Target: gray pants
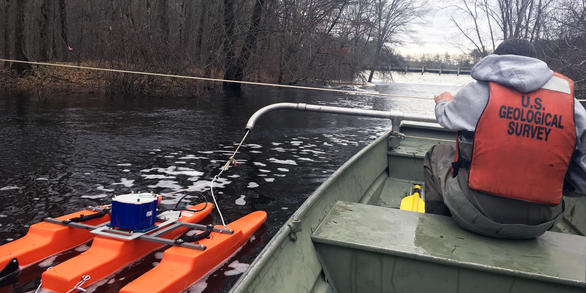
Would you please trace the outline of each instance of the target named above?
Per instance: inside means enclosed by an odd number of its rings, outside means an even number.
[[[454,160],[455,154],[456,152],[454,146],[443,144],[439,144],[433,146],[426,154],[424,161],[425,198],[425,205],[426,213],[430,213],[444,215],[451,215],[450,211],[444,203],[443,195],[443,185],[446,181],[446,177],[450,175],[451,171],[451,164]]]
[[[452,177],[451,166],[455,156],[455,147],[451,145],[440,144],[431,148],[426,155],[424,161],[425,183],[425,194],[426,212],[447,215],[451,215],[455,222],[463,228],[476,233],[492,237],[514,239],[528,239],[537,237],[547,231],[561,215],[563,211],[563,203],[555,206],[548,206],[495,196],[471,190],[467,184],[468,170],[461,168],[457,177]],[[463,149],[461,144],[461,151],[468,151]]]

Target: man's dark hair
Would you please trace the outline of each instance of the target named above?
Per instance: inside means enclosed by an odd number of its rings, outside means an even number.
[[[502,55],[516,55],[529,57],[536,58],[537,54],[535,47],[528,41],[523,39],[509,39],[503,41],[496,49],[493,54]]]

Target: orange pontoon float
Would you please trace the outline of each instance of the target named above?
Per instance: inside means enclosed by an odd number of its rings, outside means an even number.
[[[49,218],[42,222],[30,226],[29,230],[25,236],[21,238],[0,246],[0,270],[1,268],[0,279],[2,284],[15,282],[21,269],[29,266],[61,252],[74,248],[91,240],[95,236],[83,227],[90,226],[99,226],[105,224],[110,220],[110,216],[105,208],[92,208],[65,215],[55,219]],[[70,225],[64,225],[60,223],[66,223]],[[57,220],[59,223],[52,222]]]
[[[42,275],[42,288],[56,292],[66,292],[74,288],[80,289],[82,284],[86,287],[112,274],[166,244],[189,247],[194,246],[179,240],[173,240],[191,228],[199,228],[207,226],[194,224],[202,220],[212,211],[213,207],[211,203],[203,203],[189,208],[198,212],[181,211],[181,216],[177,219],[154,223],[154,228],[145,232],[129,231],[106,226],[92,230],[92,233],[97,234],[90,248],[83,253],[45,271]],[[124,219],[115,226],[122,224],[127,225],[133,225]],[[138,207],[140,214],[146,211]],[[150,206],[145,214],[149,215]],[[130,213],[124,213],[125,218]],[[113,216],[115,206],[113,205]]]
[[[164,251],[162,260],[157,266],[122,288],[120,292],[125,293],[160,292],[180,292],[193,284],[236,252],[239,248],[243,246],[256,230],[265,222],[267,214],[263,211],[256,211],[226,225],[233,233],[216,232],[209,229],[198,238],[203,238],[195,242],[203,247],[197,250],[192,248],[180,247],[172,247]],[[218,225],[216,229],[223,228]]]

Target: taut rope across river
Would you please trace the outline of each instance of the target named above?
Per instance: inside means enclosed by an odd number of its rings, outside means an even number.
[[[236,80],[230,80],[215,78],[200,77],[171,74],[156,73],[107,68],[94,67],[74,65],[43,62],[29,61],[6,59],[0,58],[0,61],[5,62],[21,63],[26,64],[42,66],[48,66],[66,68],[84,70],[88,70],[119,73],[131,74],[162,77],[186,79],[217,82],[242,84],[249,85],[263,86],[309,90],[344,93],[349,94],[355,94],[377,96],[382,96],[413,99],[431,100],[431,97],[414,96],[406,95],[400,95],[384,93],[366,92],[348,90],[327,88],[322,88],[306,86],[302,86],[278,84],[261,82],[242,81]],[[580,102],[586,102],[586,99],[579,99]]]

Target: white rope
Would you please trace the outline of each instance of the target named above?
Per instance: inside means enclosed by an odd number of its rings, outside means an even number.
[[[66,292],[66,293],[70,293],[75,291],[76,290],[83,291],[81,292],[86,292],[87,290],[81,287],[83,284],[91,279],[90,275],[84,275],[81,277],[81,281],[76,284],[73,288]]]
[[[250,132],[250,130],[247,130],[244,135],[237,147],[233,153],[225,164],[221,169],[219,173],[215,176],[211,182],[210,187],[211,194],[215,205],[217,209],[221,219],[223,226],[226,227],[226,226],[222,213],[221,213],[219,205],[217,204],[215,196],[213,192],[213,187],[216,180],[219,179],[223,172],[227,170],[232,162],[235,162],[235,157],[237,153],[243,144],[245,140]]]
[[[218,212],[223,226],[226,227],[226,225],[222,214],[219,206],[217,203],[216,198],[213,191],[213,186],[215,182],[223,172],[223,170],[221,170],[219,174],[215,176],[214,177],[211,182],[210,186],[210,190],[214,203],[215,206]]]
[[[39,293],[40,288],[41,290],[42,284],[42,279],[41,282],[40,282],[38,287],[37,288],[34,292],[35,293]]]
[[[382,93],[366,92],[337,89],[311,87],[307,86],[301,86],[278,84],[260,82],[256,82],[233,80],[222,79],[180,75],[156,73],[137,71],[126,70],[106,68],[83,66],[64,64],[30,61],[17,60],[0,58],[0,61],[7,62],[27,64],[43,66],[49,66],[75,69],[88,70],[111,72],[132,74],[163,77],[187,79],[218,82],[243,84],[250,85],[267,86],[274,87],[300,89],[342,93],[378,96],[383,96],[401,98],[432,100],[428,97]],[[577,99],[581,102],[586,102],[586,99]]]
[[[205,81],[232,83],[251,85],[276,87],[298,89],[322,91],[364,95],[383,96],[416,99],[431,100],[430,97],[413,96],[368,92],[354,91],[338,89],[324,88],[278,84],[259,82],[232,80],[191,76],[168,74],[146,72],[116,69],[95,67],[50,63],[45,62],[25,61],[0,58],[0,61],[45,66],[49,66],[75,69],[99,71],[121,73],[142,75],[175,78],[187,79]]]

